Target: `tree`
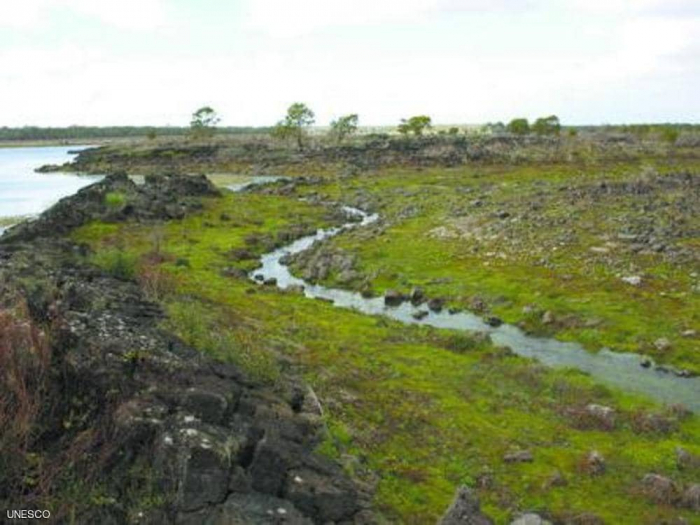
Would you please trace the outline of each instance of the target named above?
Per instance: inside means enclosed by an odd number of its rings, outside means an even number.
[[[351,114],[340,117],[336,120],[332,121],[330,125],[331,129],[330,134],[337,142],[339,144],[348,136],[356,133],[359,121],[359,116],[356,114]]]
[[[550,116],[541,118],[538,118],[532,127],[532,131],[539,135],[559,135],[561,130],[561,125],[559,119],[555,114]]]
[[[524,135],[530,133],[530,126],[528,120],[525,118],[517,118],[510,121],[506,126],[506,130],[510,133],[518,135]]]
[[[277,138],[284,139],[293,138],[296,140],[299,150],[303,150],[304,138],[306,135],[306,129],[312,125],[315,121],[315,113],[303,103],[294,103],[288,109],[287,114],[283,120],[279,121],[272,131],[272,135]]]
[[[208,106],[204,106],[193,113],[190,125],[192,135],[196,138],[207,138],[212,136],[215,132],[215,126],[220,122],[220,118],[214,109]]]
[[[397,129],[401,134],[405,135],[412,134],[416,136],[421,136],[425,130],[432,128],[432,119],[428,116],[420,115],[411,117],[408,119],[402,119],[400,124]]]
[[[506,125],[501,122],[494,123],[487,123],[484,127],[484,131],[489,134],[494,135],[499,135],[506,132]]]

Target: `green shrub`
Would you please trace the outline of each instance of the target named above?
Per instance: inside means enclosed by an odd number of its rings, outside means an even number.
[[[661,131],[661,137],[663,141],[673,146],[677,141],[679,137],[680,133],[676,128],[669,126],[665,126]]]
[[[509,133],[520,135],[524,135],[530,133],[530,126],[528,120],[525,118],[517,118],[512,120],[507,124],[506,129]]]
[[[466,353],[475,350],[480,346],[480,342],[470,333],[456,332],[446,336],[442,346],[447,349],[457,353]]]
[[[137,273],[137,268],[138,258],[135,254],[129,253],[119,249],[107,249],[99,252],[91,257],[91,262],[101,268],[114,277],[124,280],[133,280]]]
[[[118,192],[109,192],[104,196],[104,201],[107,207],[112,208],[121,208],[126,204],[127,200],[126,196],[122,193]]]

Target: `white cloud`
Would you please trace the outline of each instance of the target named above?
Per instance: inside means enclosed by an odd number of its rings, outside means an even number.
[[[519,9],[533,4],[535,0],[348,0],[248,0],[246,8],[247,26],[275,37],[292,37],[307,34],[321,29],[325,30],[341,27],[358,27],[385,24],[420,22],[440,13],[446,14],[461,12],[487,12],[508,9]]]
[[[0,5],[0,28],[5,27],[21,29],[31,28],[40,24],[44,10],[48,4],[45,0],[5,0]]]
[[[377,24],[387,21],[396,21],[414,20],[437,4],[437,0],[352,0],[308,0],[301,2],[285,0],[253,0],[247,3],[248,26],[274,36],[284,37],[302,35],[323,28]]]
[[[589,12],[603,14],[612,14],[641,15],[645,14],[666,15],[676,15],[685,16],[693,13],[696,15],[700,14],[700,4],[695,0],[570,0],[570,5],[575,9],[584,12]]]
[[[391,124],[412,113],[428,113],[441,122],[471,122],[558,113],[567,121],[590,122],[617,121],[639,115],[666,115],[667,119],[688,120],[700,114],[697,96],[700,17],[654,12],[664,6],[659,1],[585,0],[569,0],[567,10],[553,0],[356,0],[352,3],[345,0],[250,0],[243,19],[216,18],[218,11],[199,6],[185,34],[158,32],[158,46],[148,30],[139,34],[129,31],[169,25],[175,14],[167,0],[0,0],[0,26],[23,29],[47,26],[40,39],[0,41],[0,125],[137,124],[187,124],[191,110],[208,103],[221,112],[227,125],[267,125],[277,120],[291,101],[306,101],[316,110],[320,124],[341,113],[359,112],[365,124]],[[95,28],[110,27],[124,30],[122,40],[110,35],[109,42],[94,42],[94,30],[85,38],[62,25],[75,22]],[[396,24],[411,24],[410,31],[394,31]],[[73,20],[55,16],[61,11],[75,15]],[[343,28],[345,38],[335,38],[335,28]],[[523,5],[535,5],[538,10],[522,12]],[[472,15],[496,12],[499,16],[484,17]]]
[[[164,0],[3,0],[0,4],[0,28],[5,27],[17,29],[34,29],[45,28],[51,25],[52,19],[55,15],[63,13],[88,17],[106,25],[128,30],[133,29],[140,30],[157,28],[166,24],[168,10]]]

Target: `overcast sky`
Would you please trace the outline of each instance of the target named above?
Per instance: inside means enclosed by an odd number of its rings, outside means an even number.
[[[476,123],[557,113],[565,124],[659,121],[700,121],[700,0],[0,0],[0,125],[188,125],[190,113],[204,104],[219,110],[224,125],[270,125],[280,118],[290,102],[305,101],[316,111],[319,125],[338,115],[356,111],[364,125],[393,124],[406,115],[430,114],[437,123]]]

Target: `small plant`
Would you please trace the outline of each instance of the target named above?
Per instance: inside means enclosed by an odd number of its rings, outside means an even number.
[[[140,363],[144,361],[145,355],[142,351],[136,350],[130,350],[123,355],[122,359],[127,369],[127,372],[130,377],[133,377]]]
[[[676,128],[669,126],[665,126],[661,131],[661,136],[662,140],[671,146],[675,145],[679,137],[680,133]]]
[[[454,332],[447,336],[443,344],[445,348],[456,353],[466,353],[475,350],[479,347],[479,341],[469,333]]]
[[[188,268],[190,267],[190,263],[189,259],[181,257],[177,258],[175,262],[175,266]]]
[[[110,192],[105,195],[104,199],[105,205],[109,208],[117,209],[121,208],[126,204],[127,200],[126,196],[120,192]]]
[[[130,253],[120,249],[113,248],[101,251],[91,257],[91,262],[104,270],[112,276],[119,279],[126,280],[132,280],[136,277],[137,271],[137,264],[138,260],[136,255]]]
[[[47,335],[31,320],[25,302],[19,302],[11,308],[0,309],[0,485],[6,490],[19,484],[32,487],[37,483],[35,477],[30,474],[33,457],[29,454],[36,431],[36,425],[42,411],[46,409],[48,402],[45,398],[47,387],[47,376],[51,358]]]
[[[143,265],[138,274],[138,280],[145,295],[150,301],[156,302],[160,302],[170,293],[174,290],[175,284],[170,274],[166,271],[154,265]]]

